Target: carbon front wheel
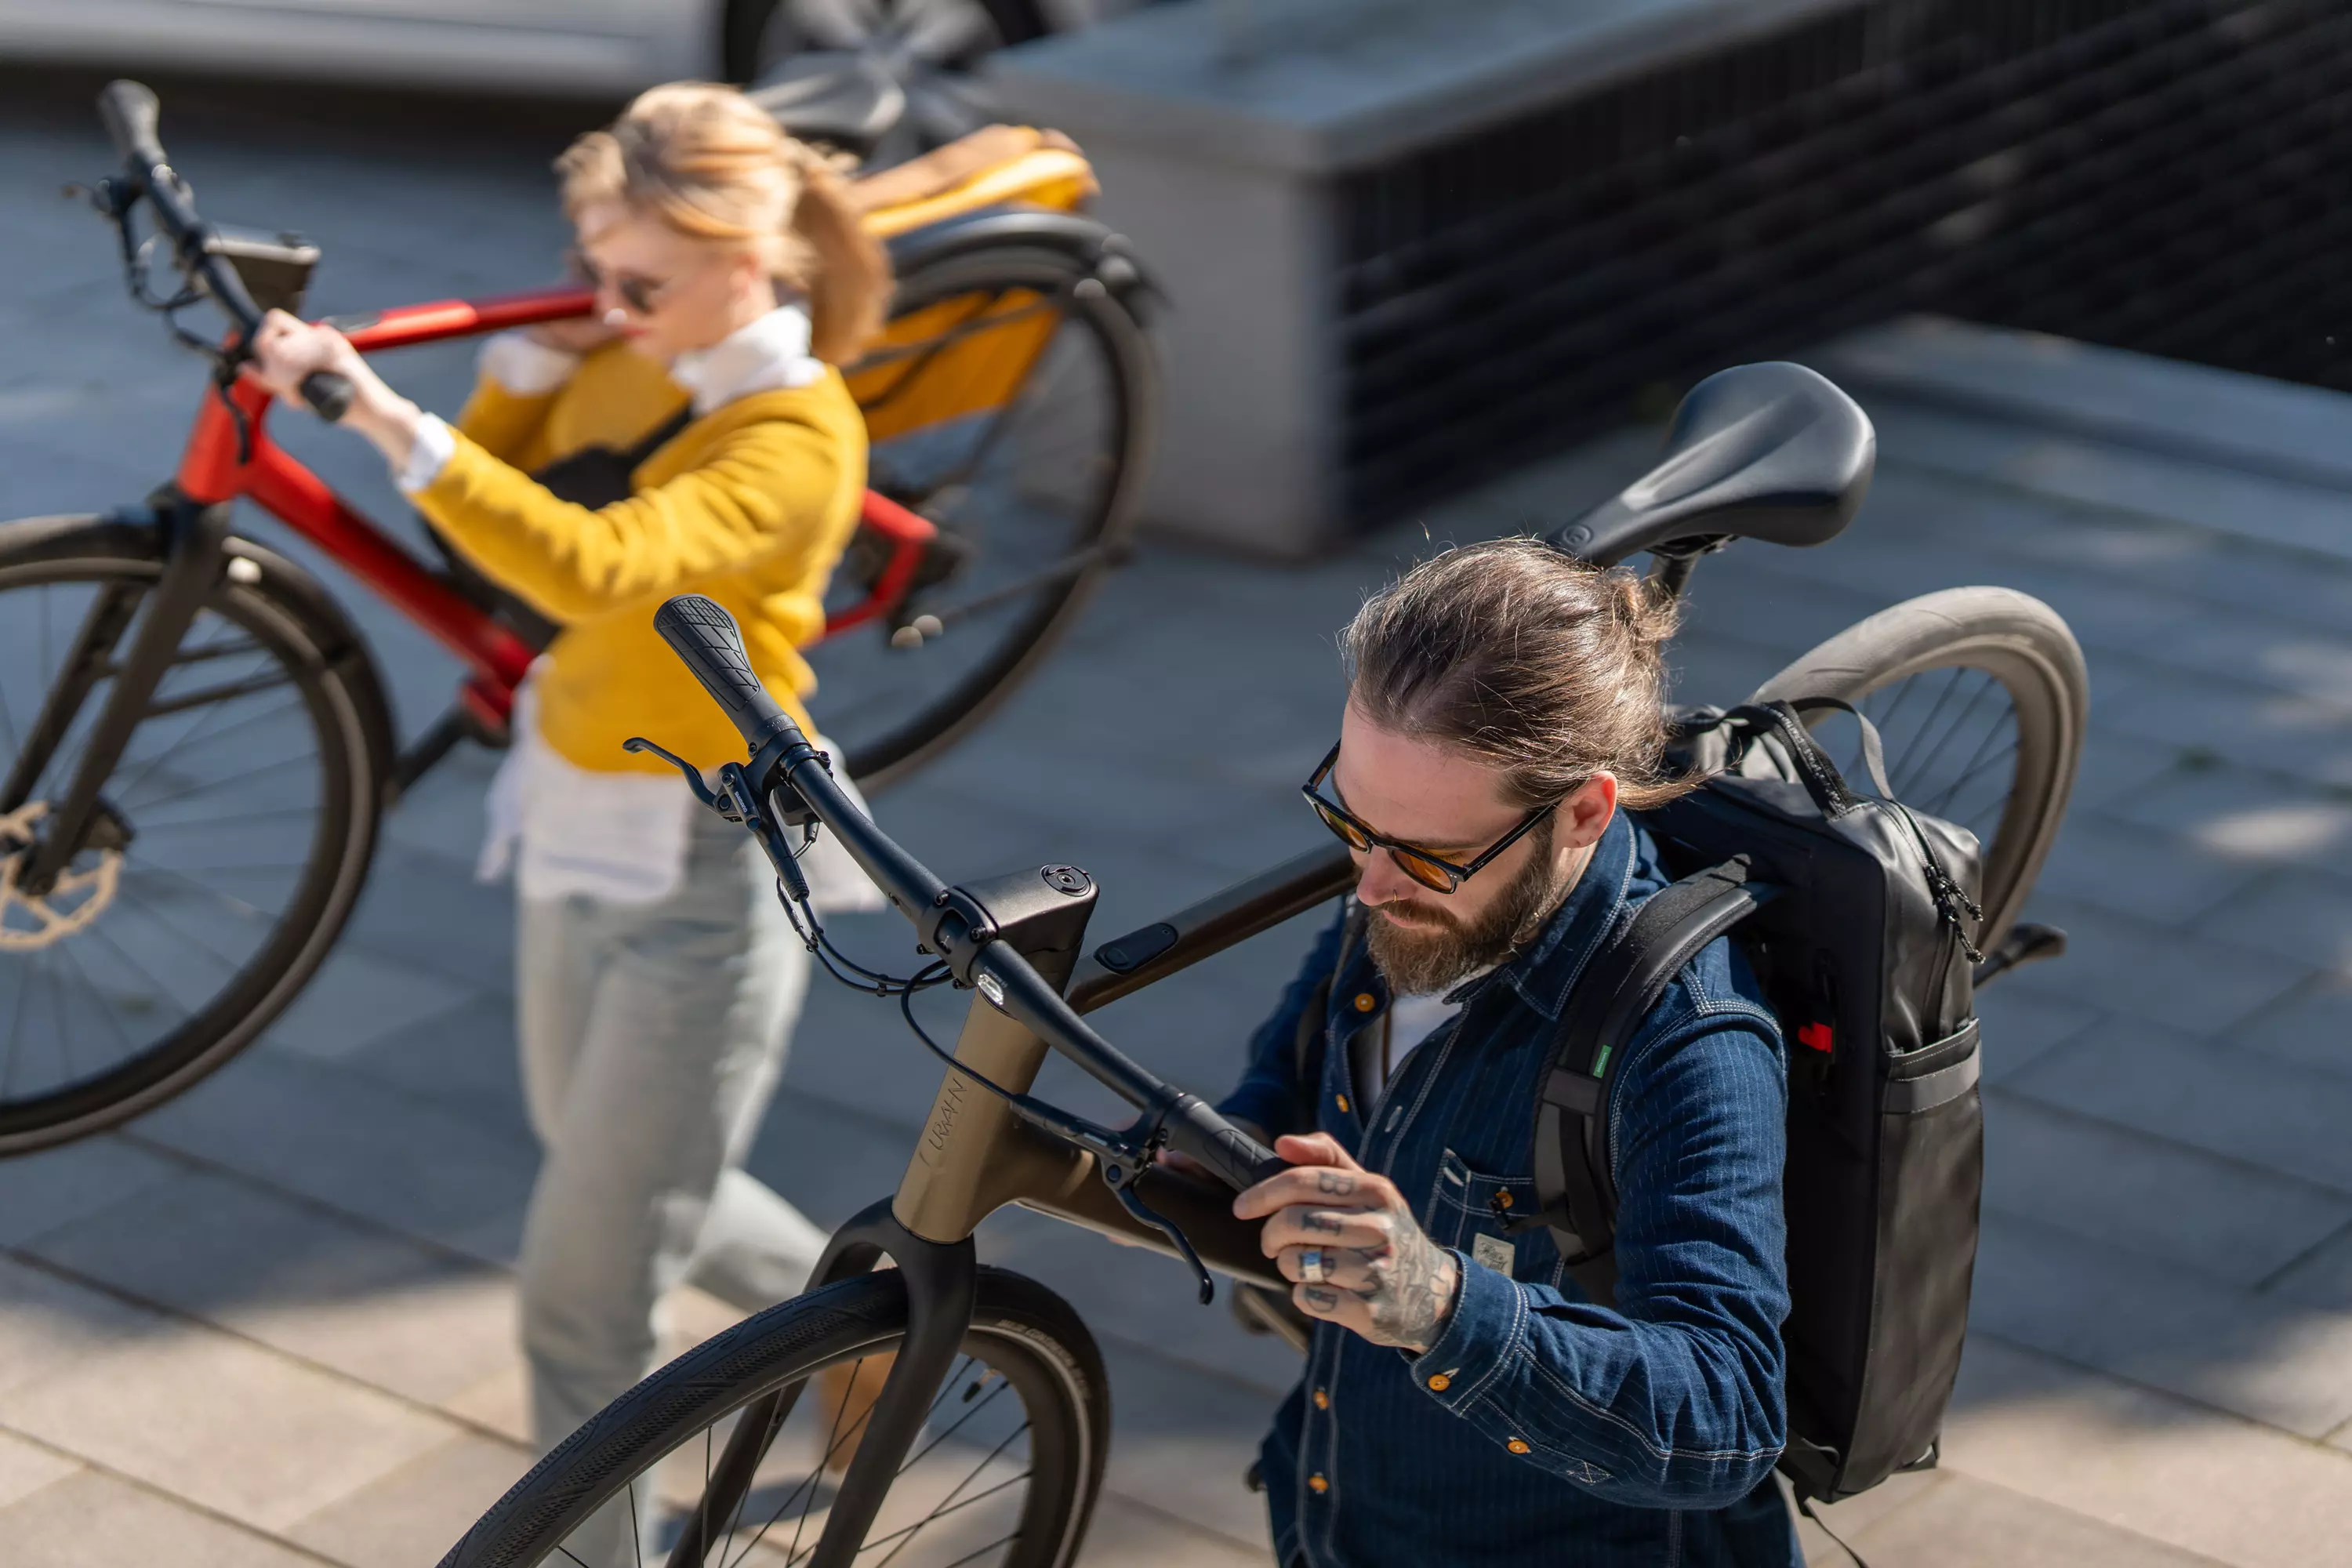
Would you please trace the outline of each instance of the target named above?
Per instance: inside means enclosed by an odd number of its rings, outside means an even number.
[[[1979,945],[1990,952],[2015,923],[2062,822],[2082,754],[2088,700],[2085,665],[2078,644],[2058,613],[2031,595],[2001,587],[1976,586],[1945,590],[1904,602],[1860,622],[1790,664],[1757,690],[1750,701],[1825,697],[1847,701],[1872,718],[1883,735],[1889,782],[1898,800],[1970,829],[1984,846]],[[1863,776],[1851,753],[1850,723],[1831,709],[1808,715],[1833,757],[1853,778]]]
[[[767,1310],[709,1340],[640,1383],[551,1451],[446,1554],[440,1568],[678,1568],[680,1541],[693,1531],[684,1556],[699,1568],[784,1568],[811,1559],[824,1532],[835,1479],[857,1445],[887,1362],[908,1332],[905,1276],[890,1269],[839,1282]],[[1063,1568],[1076,1557],[1100,1483],[1110,1434],[1108,1384],[1094,1341],[1066,1302],[1024,1277],[982,1268],[973,1318],[956,1360],[932,1396],[923,1430],[899,1462],[882,1510],[848,1562],[874,1568]],[[748,1488],[726,1483],[731,1448],[746,1415],[766,1418],[766,1442],[735,1450],[756,1461]]]

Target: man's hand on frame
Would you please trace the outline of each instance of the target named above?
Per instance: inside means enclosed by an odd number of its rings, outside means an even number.
[[[1331,1136],[1320,1133],[1283,1136],[1274,1148],[1292,1167],[1238,1196],[1233,1210],[1242,1219],[1265,1218],[1261,1247],[1294,1286],[1294,1301],[1308,1316],[1345,1327],[1373,1342],[1421,1353],[1435,1342],[1453,1307],[1459,1283],[1455,1258],[1427,1237],[1394,1184],[1385,1177],[1364,1172]]]

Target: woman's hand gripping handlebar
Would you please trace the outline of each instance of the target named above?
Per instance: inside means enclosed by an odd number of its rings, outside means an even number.
[[[668,600],[654,616],[656,629],[740,731],[751,755],[744,776],[780,822],[801,823],[813,818],[827,829],[887,899],[917,929],[923,949],[940,959],[958,983],[970,986],[1139,1110],[1158,1137],[1239,1191],[1286,1169],[1284,1163],[1198,1098],[1165,1083],[1093,1031],[1014,947],[996,942],[988,914],[975,899],[946,884],[882,832],[831,778],[829,764],[751,671],[739,629],[727,611],[706,596],[684,595]]]
[[[230,352],[232,370],[261,326],[263,316],[234,267],[215,250],[213,229],[198,216],[189,187],[170,165],[159,138],[160,104],[153,91],[139,82],[118,79],[102,90],[98,103],[101,119],[124,164],[126,182],[112,193],[101,193],[103,208],[124,226],[126,253],[132,246],[128,226],[131,204],[144,197],[160,233],[169,240],[178,269],[216,303],[236,329],[237,340]],[[306,403],[325,420],[335,423],[348,412],[356,391],[348,376],[322,370],[306,376],[299,388]]]

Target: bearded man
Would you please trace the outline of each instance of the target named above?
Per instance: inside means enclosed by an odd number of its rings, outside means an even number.
[[[1580,1290],[1534,1209],[1531,1113],[1565,1002],[1589,956],[1666,878],[1646,834],[1626,813],[1678,793],[1661,774],[1663,644],[1673,618],[1635,577],[1597,571],[1530,539],[1448,551],[1369,600],[1343,636],[1352,682],[1337,744],[1306,786],[1313,809],[1356,855],[1358,886],[1253,1044],[1251,1068],[1220,1109],[1266,1135],[1293,1167],[1237,1198],[1313,1324],[1304,1378],[1281,1410],[1260,1457],[1279,1563],[1329,1568],[1385,1564],[1793,1565],[1801,1561],[1790,1516],[1770,1476],[1786,1431],[1781,1326],[1788,1310],[1781,1194],[1786,1079],[1780,1031],[1750,973],[1727,940],[1714,942],[1676,978],[1627,1047],[1610,1122],[1619,1205],[1615,1304],[1597,1306]]]

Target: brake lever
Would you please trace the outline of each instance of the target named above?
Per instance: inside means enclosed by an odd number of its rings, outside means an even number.
[[[1105,1167],[1105,1180],[1127,1212],[1140,1223],[1160,1232],[1169,1239],[1197,1277],[1199,1304],[1207,1306],[1214,1300],[1213,1278],[1181,1229],[1146,1205],[1133,1187],[1142,1169],[1149,1169],[1148,1161],[1123,1181],[1114,1179],[1113,1168]]]
[[[767,820],[742,764],[730,761],[719,769],[722,788],[714,792],[705,784],[699,769],[648,740],[635,736],[624,742],[624,751],[656,754],[678,770],[699,803],[727,822],[745,827],[761,843],[792,901],[805,904],[812,895],[804,874],[776,826]]]

